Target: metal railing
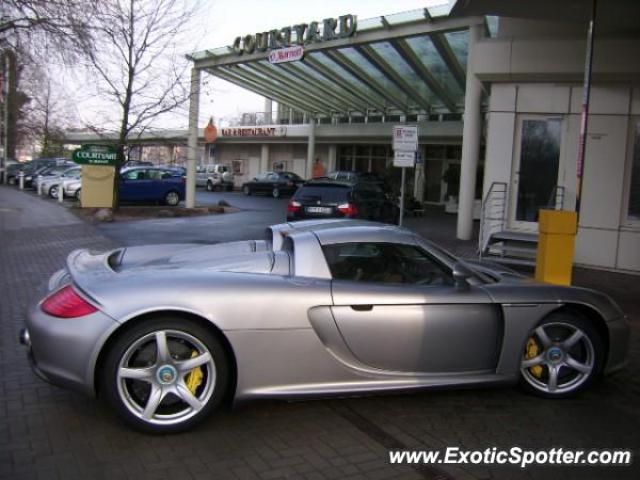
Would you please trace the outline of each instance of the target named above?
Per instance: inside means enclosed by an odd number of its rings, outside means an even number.
[[[561,210],[564,208],[565,192],[565,186],[555,185],[550,195],[549,200],[547,204],[547,208],[557,210]]]
[[[490,187],[482,203],[480,223],[480,230],[478,250],[480,260],[487,247],[492,234],[499,231],[504,230],[506,219],[506,209],[508,187],[506,182],[493,182]]]

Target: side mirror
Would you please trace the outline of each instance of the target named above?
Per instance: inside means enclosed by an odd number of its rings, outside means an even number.
[[[473,275],[472,271],[465,265],[461,262],[457,262],[454,266],[452,271],[454,282],[456,289],[461,291],[469,289],[469,284],[467,280],[469,278]]]

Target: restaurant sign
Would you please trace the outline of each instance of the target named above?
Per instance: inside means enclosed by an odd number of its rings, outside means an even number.
[[[114,146],[106,145],[87,144],[73,151],[72,158],[75,163],[83,165],[116,165],[117,161],[117,151]]]
[[[282,126],[277,127],[236,127],[222,128],[221,131],[223,137],[281,137],[286,135],[286,127]]]
[[[286,49],[293,46],[300,46],[354,36],[357,28],[357,16],[349,14],[341,16],[337,19],[328,17],[321,22],[313,21],[308,24],[304,23],[249,35],[239,36],[235,39],[231,48],[238,55],[245,53],[264,52],[269,50]]]

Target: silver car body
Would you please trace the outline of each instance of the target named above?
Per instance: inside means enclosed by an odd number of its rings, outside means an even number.
[[[165,245],[123,248],[101,254],[79,249],[68,256],[67,267],[52,276],[47,287],[49,293],[70,282],[100,310],[84,318],[61,319],[46,315],[37,303],[32,306],[26,320],[35,367],[47,380],[94,395],[101,359],[114,333],[125,325],[148,315],[172,313],[205,319],[227,342],[236,367],[235,399],[317,396],[476,384],[514,383],[518,380],[523,349],[532,329],[548,314],[568,304],[582,310],[596,323],[607,342],[606,374],[624,365],[630,329],[624,315],[611,299],[604,294],[586,289],[538,284],[505,268],[481,264],[471,265],[477,273],[468,279],[469,288],[334,281],[321,247],[342,242],[384,242],[418,245],[452,269],[457,260],[430,242],[399,227],[349,220],[328,220],[276,225],[268,229],[267,239],[211,245]]]
[[[78,183],[80,180],[81,170],[78,166],[78,168],[71,168],[59,176],[49,177],[44,177],[41,182],[42,193],[49,194],[51,188],[58,185],[63,184],[63,188],[65,195],[68,195],[68,186],[72,184]],[[37,180],[36,183],[36,190],[37,188]]]

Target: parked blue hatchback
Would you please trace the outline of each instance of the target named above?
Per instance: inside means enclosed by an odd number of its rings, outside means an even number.
[[[185,191],[186,181],[185,177],[175,170],[165,168],[149,167],[141,167],[127,168],[121,172],[121,180],[119,186],[119,199],[123,202],[147,203],[151,202],[156,203],[163,203],[170,206],[177,206],[185,197]]]

